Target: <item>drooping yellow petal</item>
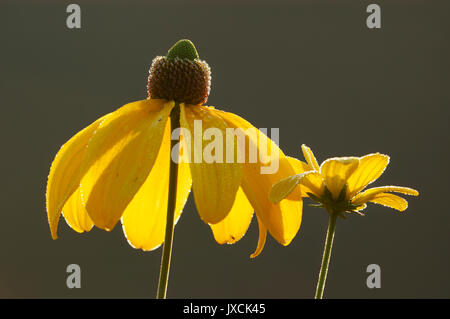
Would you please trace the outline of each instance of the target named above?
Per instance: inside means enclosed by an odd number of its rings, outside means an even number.
[[[259,235],[257,247],[254,253],[250,255],[250,258],[254,258],[258,256],[262,251],[265,245],[267,234],[267,229],[259,218],[257,218],[258,223]]]
[[[84,203],[89,215],[97,227],[107,230],[111,230],[120,218],[125,209],[146,179],[156,159],[160,147],[168,117],[174,105],[174,101],[156,100],[149,99],[128,104],[109,114],[99,126],[89,142],[87,148],[85,158],[82,165],[83,176],[80,183],[80,187]]]
[[[220,115],[226,122],[229,127],[235,129],[239,128],[245,135],[245,145],[246,161],[243,167],[244,175],[242,181],[242,187],[256,214],[275,239],[283,245],[288,245],[296,234],[300,226],[302,217],[302,202],[300,190],[297,188],[285,199],[276,204],[269,202],[269,194],[273,184],[296,173],[289,163],[289,161],[283,153],[274,142],[248,122],[235,114],[221,111],[215,110],[216,114]],[[251,151],[257,149],[257,155],[252,163]]]
[[[360,158],[360,162],[358,167],[348,179],[348,198],[352,198],[356,194],[366,187],[366,186],[374,181],[379,178],[384,171],[387,166],[389,162],[389,156],[377,153],[367,155]]]
[[[387,193],[382,193],[375,195],[373,199],[369,201],[371,202],[386,206],[400,211],[405,211],[408,206],[408,202],[403,198],[393,194]]]
[[[191,155],[190,165],[193,183],[194,198],[198,212],[202,220],[207,223],[214,224],[219,222],[225,218],[230,211],[235,201],[236,194],[241,183],[242,177],[242,164],[235,161],[227,164],[226,124],[221,117],[215,114],[211,108],[195,105],[188,105],[180,104],[182,128],[190,132],[191,139],[190,143]],[[204,136],[209,139],[212,141],[203,140]]]
[[[320,169],[317,161],[312,151],[309,147],[304,144],[301,146],[304,157],[307,162],[315,171],[319,171]]]
[[[356,195],[352,201],[353,204],[358,205],[372,201],[379,194],[389,192],[395,192],[407,195],[418,196],[419,192],[418,191],[411,188],[406,187],[394,186],[381,186],[383,187],[379,187],[371,188],[363,192]]]
[[[102,117],[78,133],[62,146],[58,152],[51,166],[47,184],[46,197],[46,202],[48,218],[51,234],[53,239],[57,239],[57,228],[62,209],[65,203],[74,192],[78,188],[81,176],[80,168],[85,154],[87,145],[94,132],[105,117]]]
[[[340,193],[344,187],[352,173],[357,169],[359,162],[359,158],[353,157],[341,157],[339,158],[332,158],[328,159],[321,164],[320,171],[321,174],[329,191],[332,193],[333,199],[337,199]]]
[[[248,229],[253,215],[253,208],[250,204],[241,188],[237,192],[235,201],[231,210],[227,216],[221,222],[214,224],[210,224],[215,240],[220,244],[232,244],[240,240],[244,235]]]
[[[165,235],[168,199],[170,160],[170,136],[171,132],[170,127],[170,121],[167,121],[164,137],[157,158],[151,171],[144,183],[133,198],[126,208],[121,219],[124,233],[129,243],[135,248],[139,248],[146,251],[155,249],[163,243]],[[180,157],[178,170],[176,204],[175,211],[175,223],[177,222],[181,214],[190,192],[192,182],[190,174],[189,164],[184,153]]]
[[[80,190],[78,187],[77,189],[69,198],[65,204],[63,208],[62,213],[66,221],[71,228],[80,233],[91,230],[93,226],[93,223],[86,210],[82,202]]]

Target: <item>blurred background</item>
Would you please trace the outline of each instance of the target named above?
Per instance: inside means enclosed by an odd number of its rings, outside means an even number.
[[[302,159],[300,146],[303,142],[311,147],[320,161],[333,156],[361,156],[375,151],[390,155],[391,164],[374,186],[398,185],[416,188],[421,192],[419,198],[409,197],[409,208],[403,213],[372,204],[367,208],[365,217],[353,216],[338,222],[325,297],[330,298],[450,298],[449,205],[449,178],[450,26],[448,1],[376,1],[381,7],[381,29],[368,29],[366,8],[373,1],[281,1],[77,1],[81,8],[81,29],[67,29],[67,1],[4,1],[0,4],[1,68],[1,121],[2,157],[0,256],[0,298],[155,298],[161,251],[144,252],[133,249],[124,238],[120,224],[110,233],[98,229],[79,235],[61,219],[58,240],[51,240],[45,208],[45,186],[50,165],[60,146],[74,134],[101,116],[128,102],[146,98],[146,84],[149,67],[154,56],[165,54],[170,46],[181,38],[189,38],[196,44],[200,57],[208,62],[212,70],[212,87],[208,105],[236,113],[260,128],[280,127],[280,145],[286,154]],[[328,220],[326,212],[305,205],[301,229],[290,245],[285,248],[269,237],[263,254],[252,260],[248,257],[256,247],[258,232],[255,218],[243,239],[236,244],[220,246],[215,242],[208,226],[200,220],[191,195],[175,231],[174,248],[168,298],[313,298]],[[66,267],[73,263],[81,266],[81,289],[68,289]],[[381,268],[381,289],[368,289],[366,266],[377,263]]]

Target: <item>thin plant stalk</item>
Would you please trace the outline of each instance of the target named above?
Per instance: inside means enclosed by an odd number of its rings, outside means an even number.
[[[157,299],[164,299],[166,298],[171,259],[173,240],[173,236],[175,213],[177,188],[178,168],[179,144],[179,140],[171,140],[171,151],[169,156],[175,155],[178,158],[170,158],[169,187],[165,237],[161,261],[160,273],[157,294]],[[180,127],[180,108],[177,102],[170,115],[171,123],[171,132]]]
[[[331,254],[336,224],[338,214],[334,213],[335,212],[330,212],[329,223],[325,243],[323,257],[316,290],[315,299],[322,299],[324,291],[328,270]]]

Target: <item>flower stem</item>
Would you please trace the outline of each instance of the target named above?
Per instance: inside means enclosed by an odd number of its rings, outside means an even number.
[[[330,259],[332,248],[338,214],[334,212],[330,212],[329,223],[327,232],[322,261],[315,297],[315,299],[322,299],[324,291],[325,285]]]
[[[178,140],[171,140],[170,164],[168,202],[166,223],[165,238],[162,255],[160,272],[157,295],[157,299],[165,299],[166,297],[169,273],[171,258],[173,239],[174,220],[176,203],[178,168],[178,163],[179,145]],[[171,123],[171,132],[180,127],[180,108],[177,102],[170,115]],[[172,159],[172,152],[177,157]]]

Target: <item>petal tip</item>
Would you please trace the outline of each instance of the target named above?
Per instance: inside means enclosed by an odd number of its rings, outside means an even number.
[[[257,257],[260,253],[261,252],[255,253],[257,252],[253,253],[250,255],[250,259],[253,259]]]

